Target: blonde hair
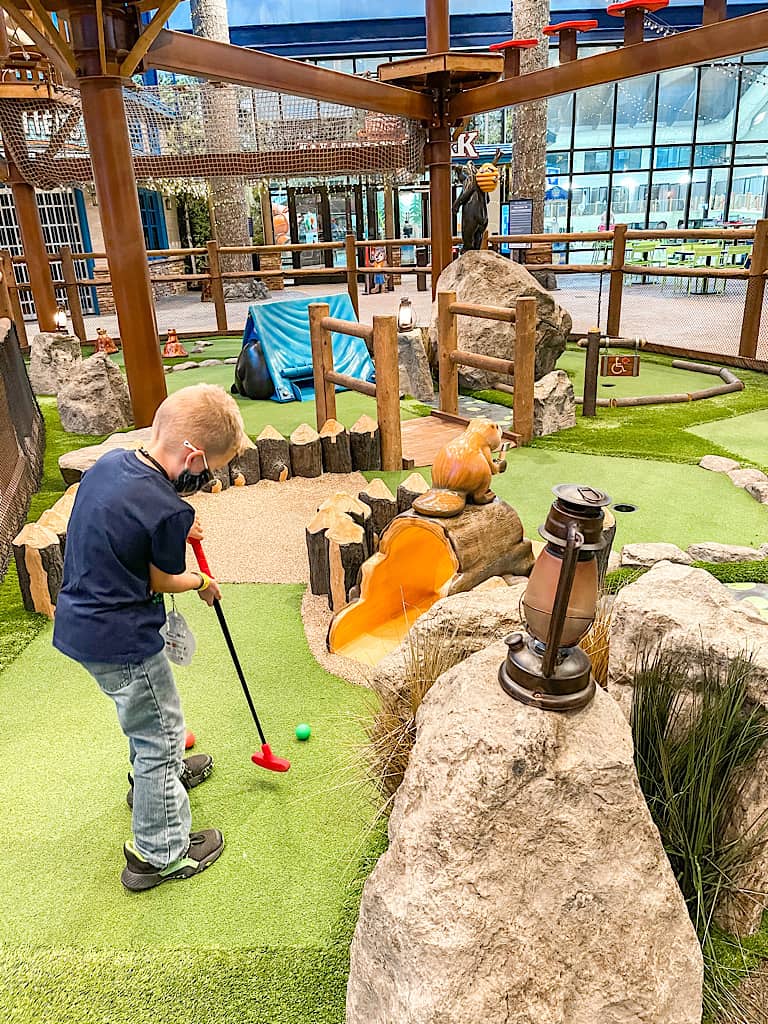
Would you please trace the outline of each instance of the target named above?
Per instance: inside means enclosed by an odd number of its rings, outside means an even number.
[[[168,396],[157,409],[152,426],[152,443],[159,443],[168,448],[180,445],[186,440],[215,458],[240,453],[249,443],[240,411],[234,399],[219,386],[201,383],[180,390]]]

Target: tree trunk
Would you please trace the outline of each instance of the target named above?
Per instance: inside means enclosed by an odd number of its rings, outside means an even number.
[[[249,226],[250,208],[243,177],[212,177],[208,180],[218,242],[224,246],[247,246],[252,244]],[[207,83],[201,86],[206,142],[209,151],[238,153],[241,149],[238,122],[238,86],[221,83]],[[193,34],[205,38],[230,43],[226,0],[191,0],[191,17]],[[225,298],[249,298],[254,295],[254,279],[224,281]],[[221,258],[222,270],[228,272],[245,272],[253,270],[251,258],[248,254],[240,255],[226,255]]]
[[[513,113],[513,147],[511,197],[533,199],[533,233],[542,233],[544,225],[544,197],[546,185],[546,150],[547,100],[539,100],[515,106]],[[543,34],[543,28],[548,25],[550,18],[550,0],[516,0],[513,6],[514,37],[547,39]],[[548,61],[548,43],[542,43],[537,47],[521,52],[521,74],[546,68]]]

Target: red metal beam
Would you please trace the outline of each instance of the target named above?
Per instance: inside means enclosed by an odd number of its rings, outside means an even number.
[[[762,11],[653,40],[611,51],[462,92],[450,102],[450,113],[452,122],[480,113],[537,99],[550,97],[590,87],[683,66],[768,48],[768,12]]]
[[[426,121],[432,117],[432,102],[429,97],[398,87],[237,46],[163,29],[144,58],[144,67],[170,71],[333,103]]]

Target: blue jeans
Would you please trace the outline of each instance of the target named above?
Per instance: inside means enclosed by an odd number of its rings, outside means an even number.
[[[191,815],[187,793],[180,779],[183,764],[185,729],[180,700],[168,659],[163,650],[142,662],[127,664],[85,662],[85,667],[96,680],[103,692],[114,701],[120,725],[129,742],[129,754],[134,776],[133,822],[134,844],[139,853],[154,866],[163,868],[188,852]]]

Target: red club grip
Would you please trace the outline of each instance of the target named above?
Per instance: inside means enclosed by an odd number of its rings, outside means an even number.
[[[202,547],[202,544],[200,540],[192,539],[190,543],[196,558],[199,567],[202,572],[209,576],[212,576],[212,574]]]

